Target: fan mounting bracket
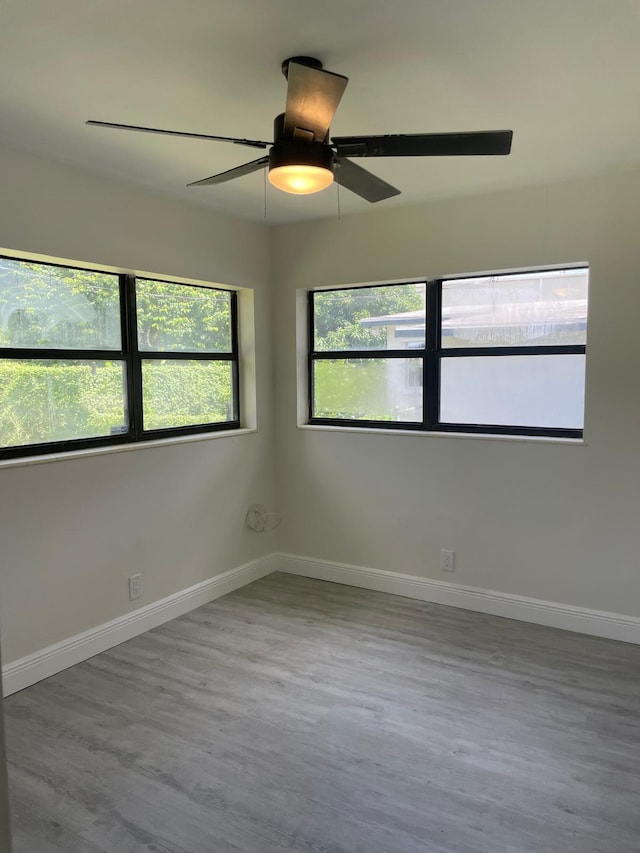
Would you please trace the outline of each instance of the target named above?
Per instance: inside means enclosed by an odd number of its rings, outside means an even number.
[[[292,62],[311,68],[322,70],[323,66],[322,62],[315,58],[306,56],[296,56],[283,60],[281,68],[282,72],[286,80],[288,80],[288,76],[289,64]]]

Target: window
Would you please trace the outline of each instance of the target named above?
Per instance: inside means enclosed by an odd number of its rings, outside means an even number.
[[[239,426],[236,294],[228,291],[201,286],[137,279],[132,276],[0,257],[0,457],[29,455],[151,439]]]
[[[309,355],[310,423],[476,433],[581,437],[583,428],[588,271],[585,267],[555,270],[310,292],[309,297]]]

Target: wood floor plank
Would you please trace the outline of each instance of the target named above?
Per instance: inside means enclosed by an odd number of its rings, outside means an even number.
[[[329,583],[276,573],[4,700],[15,853],[141,853],[219,853],[586,853],[640,853],[640,651],[638,647]]]

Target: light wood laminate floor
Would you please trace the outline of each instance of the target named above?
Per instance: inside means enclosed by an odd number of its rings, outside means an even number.
[[[638,853],[640,849],[640,647],[337,585],[277,573],[6,699],[5,713],[15,853],[281,853]]]

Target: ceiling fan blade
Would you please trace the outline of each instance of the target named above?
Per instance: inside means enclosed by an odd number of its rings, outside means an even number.
[[[509,130],[494,131],[424,134],[407,134],[372,136],[333,137],[332,142],[339,156],[360,157],[433,156],[500,155],[510,154],[513,131]]]
[[[368,201],[374,203],[400,194],[400,190],[387,183],[367,170],[344,158],[335,157],[336,167],[334,171],[334,179],[337,183]]]
[[[108,128],[174,136],[209,140],[230,142],[235,144],[264,149],[273,143],[263,141],[235,138],[195,133],[167,130],[122,124],[90,120],[85,123],[90,126],[95,126]]]
[[[296,128],[312,132],[315,141],[324,142],[334,115],[348,82],[348,77],[310,67],[291,61],[288,68],[288,85],[284,124],[284,131],[287,136],[293,136]]]
[[[186,186],[201,186],[218,184],[223,183],[242,176],[250,174],[266,166],[269,162],[269,157],[262,157],[262,158],[249,162],[237,167],[201,180],[190,183]]]

